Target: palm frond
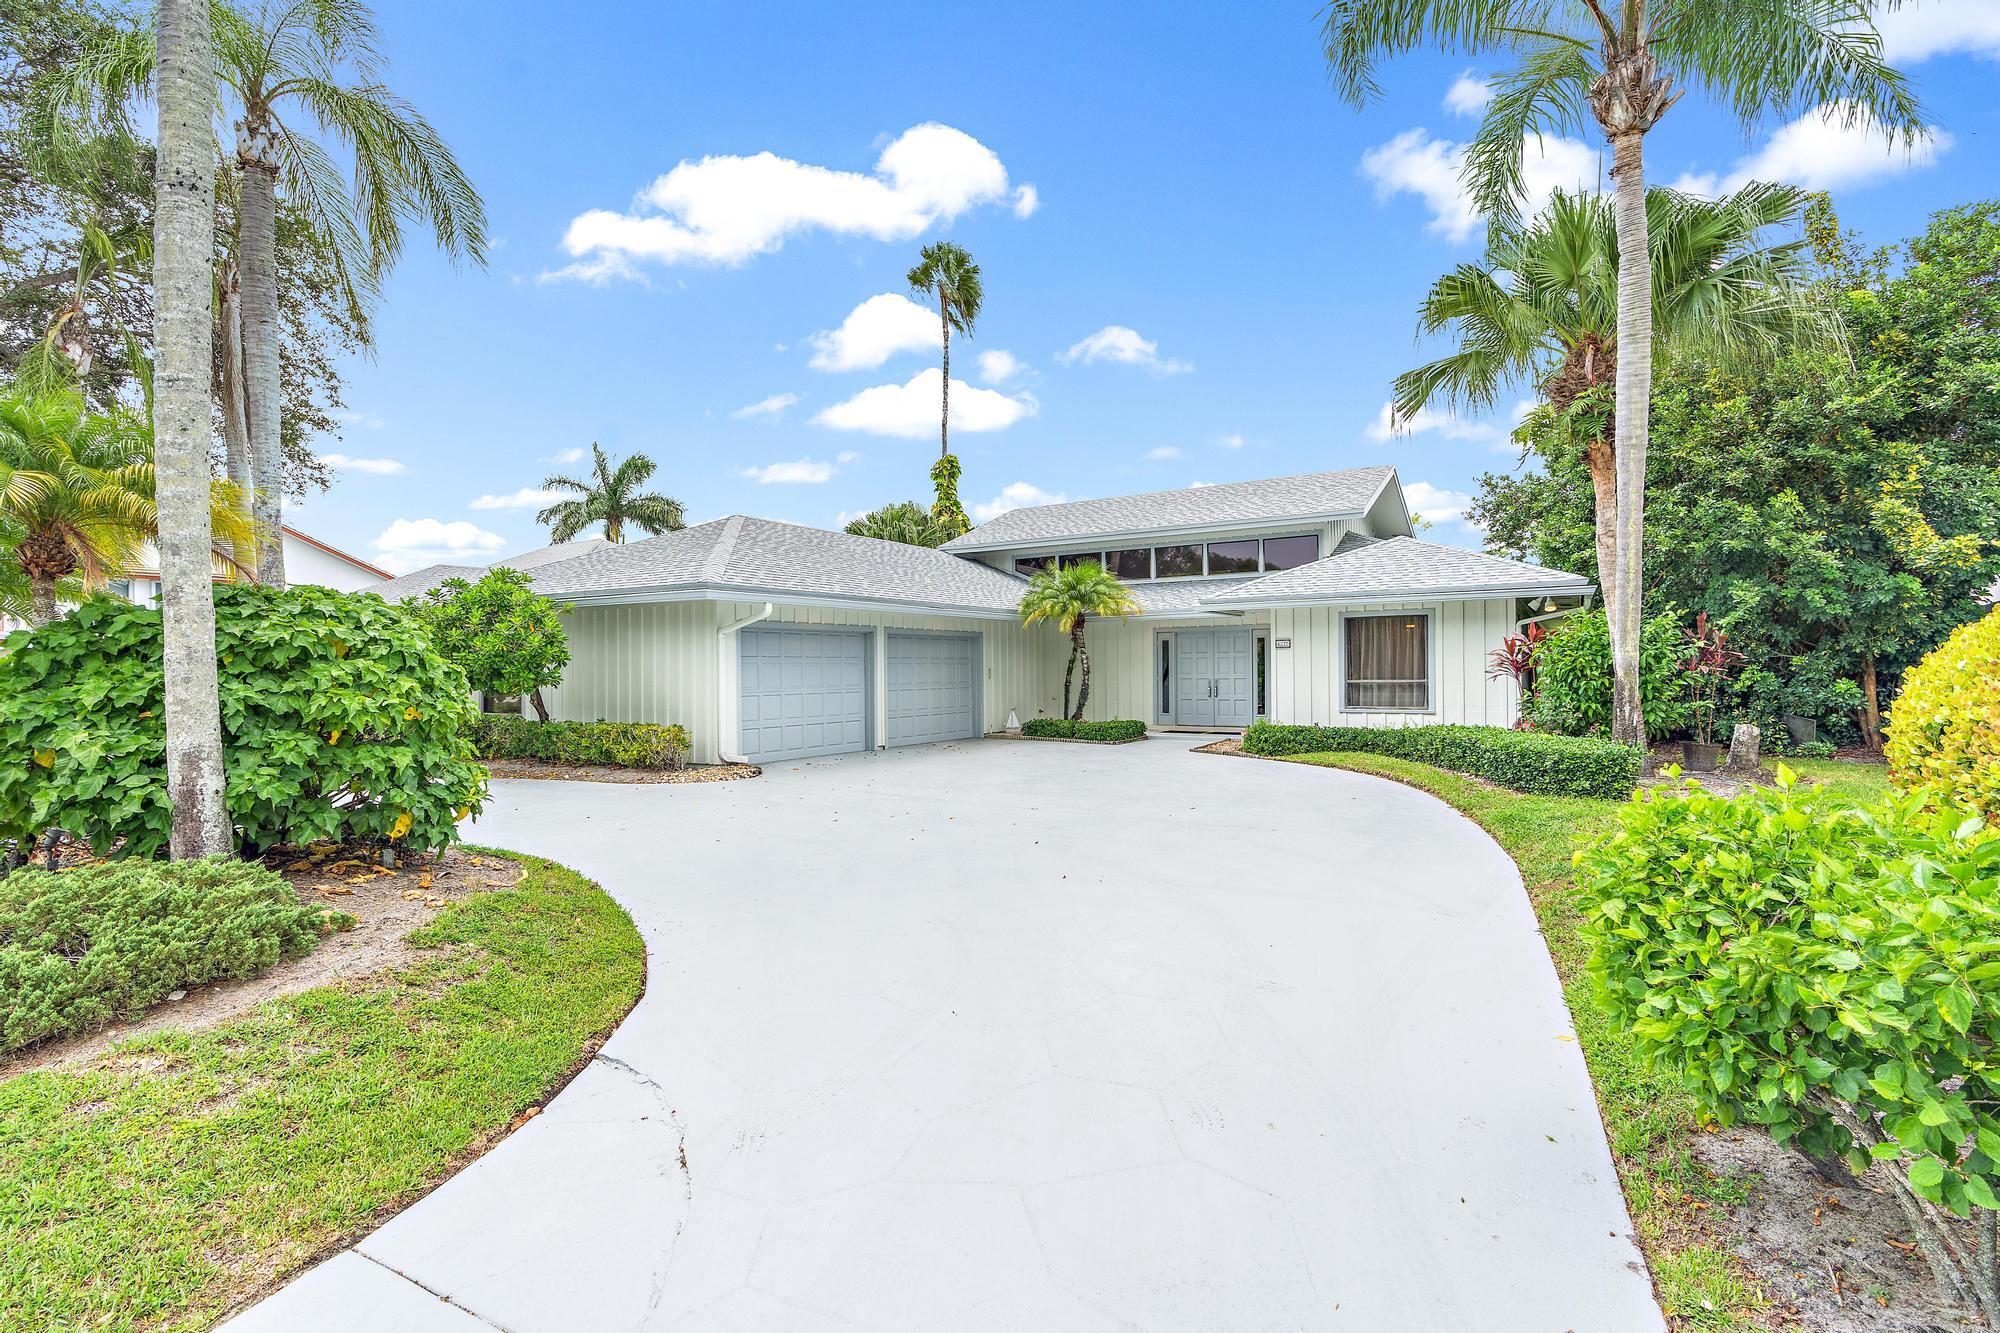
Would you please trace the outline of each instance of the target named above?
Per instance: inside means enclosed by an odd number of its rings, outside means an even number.
[[[1322,11],[1322,43],[1336,93],[1357,107],[1378,98],[1382,90],[1374,74],[1379,63],[1426,47],[1451,54],[1478,55],[1543,40],[1578,42],[1568,32],[1574,18],[1567,0],[1331,0]]]
[[[1527,145],[1582,128],[1588,115],[1587,92],[1600,67],[1589,49],[1564,40],[1536,40],[1526,47],[1518,64],[1501,79],[1466,150],[1460,176],[1482,214],[1504,221],[1515,216],[1525,199],[1525,160]]]
[[[1746,127],[1770,115],[1781,115],[1826,106],[1851,122],[1867,120],[1909,143],[1924,132],[1923,111],[1906,78],[1886,61],[1868,0],[1734,0],[1730,4],[1686,3],[1674,5],[1652,35],[1650,46],[1667,72],[1728,106]]]

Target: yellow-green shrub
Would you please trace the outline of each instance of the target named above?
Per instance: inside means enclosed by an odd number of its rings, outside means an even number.
[[[1900,693],[1888,718],[1886,752],[1894,781],[1902,788],[1931,790],[1990,817],[2000,815],[2000,607],[1979,620],[1965,625],[1904,675]]]

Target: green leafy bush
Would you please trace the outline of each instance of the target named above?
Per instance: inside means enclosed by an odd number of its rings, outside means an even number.
[[[55,872],[22,868],[0,879],[0,1053],[57,1036],[83,1033],[156,1004],[176,989],[259,974],[280,961],[309,952],[325,932],[352,923],[346,915],[302,904],[284,878],[258,865],[217,859],[163,863],[124,859]]]
[[[685,766],[691,749],[690,735],[683,726],[614,722],[539,722],[512,715],[479,715],[476,725],[475,744],[481,758],[528,760],[569,765],[593,764],[646,769],[677,769]]]
[[[493,569],[475,583],[460,578],[448,579],[406,609],[421,623],[442,656],[465,672],[470,688],[489,694],[525,696],[544,721],[548,714],[540,691],[558,684],[571,655],[562,619],[565,608],[533,591],[528,574],[506,567]]]
[[[2000,607],[1962,627],[1903,676],[1902,689],[1888,716],[1886,754],[1896,784],[1906,789],[1925,788],[1993,817],[2000,817]]]
[[[1142,739],[1146,733],[1146,723],[1130,719],[1112,719],[1099,721],[1080,721],[1075,724],[1074,733],[1075,739],[1105,742],[1127,742]]]
[[[1642,761],[1638,750],[1609,741],[1481,726],[1447,725],[1400,728],[1334,727],[1273,724],[1259,720],[1247,730],[1243,744],[1248,753],[1270,756],[1328,752],[1361,752],[1388,755],[1479,777],[1523,792],[1618,799],[1632,792]]]
[[[228,810],[246,852],[286,843],[391,839],[413,849],[438,849],[456,840],[456,821],[482,806],[486,779],[470,752],[473,711],[462,672],[439,659],[416,625],[379,598],[305,586],[282,590],[230,583],[216,586],[217,647]],[[107,598],[93,599],[44,629],[12,635],[0,664],[0,837],[26,839],[57,826],[103,853],[123,837],[126,855],[152,856],[168,844],[170,814],[164,760],[160,612]]]
[[[1535,692],[1528,711],[1536,727],[1577,737],[1610,733],[1613,673],[1608,626],[1602,609],[1565,617],[1539,647],[1535,660]],[[1645,622],[1641,643],[1641,696],[1649,738],[1657,740],[1674,734],[1688,722],[1689,705],[1684,683],[1687,647],[1676,610],[1668,609]]]
[[[1038,718],[1028,719],[1022,723],[1022,735],[1039,737],[1074,738],[1077,724],[1069,718]]]
[[[1578,855],[1578,881],[1594,991],[1655,1067],[1675,1073],[1719,1121],[1754,1123],[1816,1155],[1844,1155],[1857,1172],[1879,1163],[1892,1185],[1959,1214],[2000,1207],[2000,1069],[1992,1046],[2000,1021],[2000,841],[1966,816],[1908,796],[1864,808],[1796,781],[1781,767],[1780,787],[1725,799],[1700,791],[1638,799],[1623,808],[1616,828]]]

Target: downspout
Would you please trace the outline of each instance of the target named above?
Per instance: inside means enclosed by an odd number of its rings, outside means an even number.
[[[741,764],[749,762],[735,749],[740,735],[740,680],[733,680],[730,669],[730,653],[738,631],[767,619],[774,614],[774,604],[766,601],[760,611],[722,627],[718,635],[718,685],[734,684],[736,689],[720,689],[719,714],[725,723],[718,738],[718,757],[725,763]]]

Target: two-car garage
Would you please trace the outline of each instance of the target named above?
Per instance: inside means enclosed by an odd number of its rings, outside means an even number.
[[[849,627],[753,626],[739,632],[740,753],[755,763],[863,751],[876,744],[878,712],[882,744],[897,745],[974,738],[980,734],[979,639],[976,634],[924,633]]]

